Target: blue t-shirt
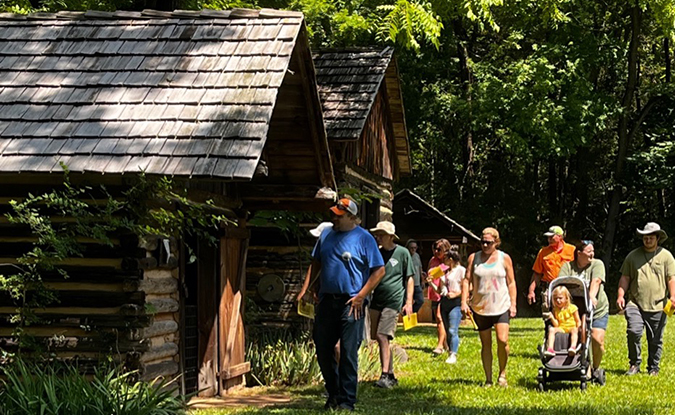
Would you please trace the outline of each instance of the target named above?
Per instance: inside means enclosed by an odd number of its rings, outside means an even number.
[[[385,265],[376,242],[373,236],[363,228],[357,226],[353,230],[344,232],[327,229],[323,232],[314,248],[312,256],[321,262],[320,285],[319,294],[320,298],[324,294],[348,294],[353,297],[362,289],[370,275],[371,270]]]

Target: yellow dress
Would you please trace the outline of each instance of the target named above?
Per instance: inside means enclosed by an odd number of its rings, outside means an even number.
[[[558,310],[554,309],[554,317],[559,323],[558,327],[564,331],[564,333],[570,333],[571,330],[576,329],[576,322],[574,318],[574,313],[578,311],[578,307],[571,303],[568,307]]]

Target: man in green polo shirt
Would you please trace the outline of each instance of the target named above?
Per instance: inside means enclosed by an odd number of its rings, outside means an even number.
[[[382,372],[381,378],[374,385],[378,387],[391,388],[398,383],[394,375],[390,344],[395,334],[399,313],[402,308],[405,315],[412,314],[414,285],[414,272],[412,258],[408,250],[393,241],[397,238],[394,224],[388,221],[380,221],[375,228],[370,229],[378,244],[385,264],[385,275],[373,292],[370,307],[371,329],[371,337],[377,341],[379,347]]]
[[[645,325],[647,325],[648,358],[647,367],[649,375],[656,376],[659,372],[659,365],[662,352],[662,342],[663,334],[666,323],[666,316],[663,309],[670,295],[671,302],[675,303],[675,260],[670,252],[658,245],[667,239],[667,234],[657,223],[649,222],[642,230],[637,229],[638,234],[642,237],[643,246],[630,252],[622,265],[618,291],[617,304],[620,310],[625,310],[625,317],[627,321],[627,331],[628,353],[630,366],[626,374],[633,375],[640,372],[641,356],[641,347],[640,342]],[[624,297],[628,293],[628,304]]]

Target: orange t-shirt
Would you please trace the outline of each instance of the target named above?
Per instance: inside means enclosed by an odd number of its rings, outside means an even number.
[[[566,262],[571,262],[574,258],[575,247],[570,244],[564,243],[563,249],[560,253],[556,252],[551,246],[547,246],[541,249],[538,254],[532,269],[537,273],[542,274],[541,280],[544,282],[550,282],[558,277],[559,272],[562,266]]]

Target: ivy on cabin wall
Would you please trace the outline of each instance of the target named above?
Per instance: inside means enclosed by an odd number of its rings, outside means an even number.
[[[185,189],[178,186],[169,178],[149,178],[143,174],[138,175],[131,186],[123,192],[122,197],[113,197],[104,186],[75,185],[71,181],[67,166],[62,165],[64,172],[63,185],[41,194],[29,193],[27,197],[10,201],[11,211],[5,215],[11,224],[28,228],[35,239],[28,250],[16,259],[16,263],[10,265],[10,271],[4,270],[0,278],[0,289],[8,294],[16,306],[16,313],[10,317],[10,322],[16,325],[12,335],[18,340],[18,354],[26,350],[41,352],[43,347],[25,329],[42,321],[34,310],[59,303],[58,294],[46,286],[43,278],[46,273],[57,274],[67,280],[68,274],[61,266],[64,260],[84,256],[84,247],[80,241],[85,238],[113,248],[112,234],[133,234],[137,236],[160,235],[184,240],[185,236],[192,235],[215,244],[218,240],[215,235],[221,224],[235,223],[223,214],[214,213],[214,202],[209,200],[202,204],[194,203],[188,199]],[[96,330],[96,327],[87,326],[86,330]]]

